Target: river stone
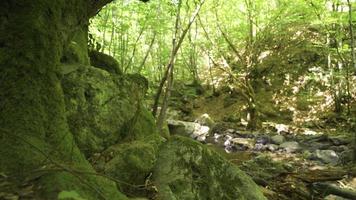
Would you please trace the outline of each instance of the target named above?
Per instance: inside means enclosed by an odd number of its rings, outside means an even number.
[[[335,151],[331,150],[317,150],[311,155],[311,159],[320,161],[326,164],[330,164],[334,165],[338,164],[339,160],[339,156],[337,155]]]
[[[279,146],[275,144],[267,144],[266,146],[267,150],[274,152],[274,151],[278,150]]]
[[[287,153],[293,153],[297,152],[301,150],[301,148],[298,142],[292,141],[288,142],[285,142],[280,145],[280,148],[284,149]]]
[[[226,160],[216,152],[209,149],[205,146],[197,142],[185,137],[174,136],[161,147],[153,174],[153,180],[158,192],[158,199],[167,200],[195,200],[218,199],[225,199],[244,200],[248,199],[259,200],[266,200],[259,188],[248,175],[247,175],[236,166]]]
[[[190,137],[199,141],[205,141],[207,136],[208,136],[210,129],[208,126],[203,126],[198,123],[192,122],[188,122],[176,120],[167,120],[168,125],[170,133],[173,135],[177,135],[186,136]]]
[[[275,144],[279,145],[283,143],[284,141],[285,143],[285,137],[282,135],[276,135],[272,137],[271,136],[271,140],[273,144]]]
[[[249,138],[234,138],[232,139],[231,140],[231,145],[235,147],[238,150],[242,150],[253,149],[253,148],[255,144],[254,140]]]
[[[260,135],[262,136],[258,136],[256,139],[256,143],[257,143],[265,145],[269,143],[270,143],[271,139],[269,136],[265,135]]]

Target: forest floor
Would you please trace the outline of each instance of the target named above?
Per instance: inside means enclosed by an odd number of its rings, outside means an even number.
[[[202,126],[210,126],[201,122],[201,116],[214,122],[208,134],[202,138],[195,137],[218,152],[227,159],[238,166],[253,178],[256,183],[261,186],[266,197],[273,200],[294,199],[356,199],[356,166],[352,164],[352,152],[351,143],[352,134],[341,128],[313,126],[304,127],[293,124],[268,121],[263,122],[262,128],[255,131],[248,131],[243,120],[237,119],[232,119],[231,114],[238,107],[237,103],[226,106],[221,97],[203,97],[195,98],[194,103],[185,100],[184,106],[171,110],[171,120],[194,121]],[[187,104],[191,111],[187,113]]]

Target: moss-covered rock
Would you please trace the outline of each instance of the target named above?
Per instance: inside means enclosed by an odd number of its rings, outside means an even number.
[[[128,96],[123,89],[109,73],[103,70],[89,66],[83,66],[77,70],[66,75],[62,80],[62,84],[65,95],[66,108],[67,112],[67,116],[71,131],[74,135],[77,144],[82,151],[88,156],[90,153],[103,151],[107,147],[117,142],[120,138],[120,129],[127,120],[132,118],[135,108]]]
[[[73,133],[77,144],[81,150],[87,157],[96,152],[101,152],[111,145],[125,141],[142,138],[148,135],[157,133],[153,116],[145,108],[142,104],[141,100],[146,92],[145,86],[140,86],[142,83],[133,82],[132,79],[121,76],[113,75],[106,71],[92,66],[79,66],[66,74],[62,80],[62,85],[65,95],[65,100],[68,120],[71,132]],[[139,91],[138,87],[142,87]]]
[[[219,154],[211,150],[199,143],[187,138],[181,137],[173,137],[170,141],[164,144],[160,150],[154,172],[153,176],[155,184],[158,190],[158,199],[167,200],[178,200],[182,199],[187,200],[214,199],[235,199],[233,200],[244,199],[248,200],[252,199],[256,200],[265,199],[258,187],[252,180],[252,179],[243,172],[236,166],[222,158]]]
[[[64,97],[59,75],[60,60],[67,49],[77,56],[71,62],[84,63],[85,51],[81,51],[80,47],[69,43],[76,32],[88,23],[89,19],[87,12],[90,6],[89,1],[83,0],[73,1],[49,0],[21,1],[10,1],[6,0],[0,2],[0,19],[1,23],[0,30],[0,108],[0,139],[1,143],[0,154],[0,173],[8,175],[16,187],[27,187],[21,191],[16,191],[18,196],[9,199],[57,199],[58,193],[65,190],[74,191],[82,197],[88,200],[107,199],[123,200],[128,199],[118,191],[114,182],[102,177],[91,174],[95,172],[78,148],[68,127],[66,114]],[[30,198],[23,197],[33,191]],[[5,199],[2,195],[0,199]]]
[[[68,63],[75,64],[73,63],[88,65],[90,64],[88,53],[88,29],[87,25],[83,25],[83,27],[79,29],[74,33],[71,41],[65,48],[63,52],[63,54],[61,58],[61,63]]]
[[[58,195],[62,192],[67,191],[74,191],[80,197],[84,199],[91,200],[100,199],[125,200],[129,199],[119,191],[116,185],[116,183],[104,177],[97,175],[93,175],[96,173],[91,169],[77,169],[72,171],[54,171],[42,177],[37,184],[39,187],[36,193],[40,194],[48,199],[57,199]],[[64,199],[73,199],[71,198],[61,198]],[[37,198],[41,199],[40,197]]]
[[[152,171],[157,159],[158,150],[164,139],[157,135],[152,135],[142,140],[138,140],[121,144],[114,145],[106,150],[102,155],[102,158],[105,160],[103,166],[98,165],[97,167],[103,167],[103,169],[97,169],[102,171],[109,176],[121,181],[120,182],[119,187],[121,191],[123,191],[128,194],[134,194],[137,196],[147,196],[146,191],[139,187],[140,186],[145,185],[147,177],[149,176]]]
[[[103,53],[96,51],[93,50],[89,52],[90,62],[91,65],[102,69],[114,74],[122,75],[123,74],[118,62],[112,57]]]

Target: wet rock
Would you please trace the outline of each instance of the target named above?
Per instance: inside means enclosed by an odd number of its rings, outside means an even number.
[[[285,137],[282,135],[276,135],[272,137],[271,136],[271,141],[274,145],[275,144],[279,145],[285,142]]]
[[[256,143],[253,150],[256,151],[262,151],[266,150],[267,146],[260,143]]]
[[[263,135],[262,136],[258,136],[256,139],[256,143],[263,144],[264,145],[270,143],[271,139],[269,136]]]
[[[255,143],[253,139],[245,138],[234,138],[232,139],[231,140],[231,145],[232,145],[238,150],[246,150],[251,149],[253,148]]]
[[[298,142],[292,141],[288,142],[285,142],[280,145],[280,148],[284,149],[287,153],[293,153],[297,152],[301,150],[301,148]]]
[[[192,138],[202,142],[203,141],[205,141],[207,136],[209,133],[210,128],[207,126],[196,126],[196,128],[194,132],[191,136]]]
[[[224,135],[218,134],[219,133],[214,133],[213,138],[213,143],[217,144],[221,146],[224,144],[225,140]]]
[[[277,124],[276,123],[275,128],[278,134],[279,133],[288,133],[289,131],[289,126],[284,124]]]
[[[267,144],[266,147],[267,150],[273,152],[278,150],[279,148],[279,146],[275,144]]]
[[[317,150],[311,155],[311,159],[314,160],[320,161],[325,164],[330,164],[334,165],[338,164],[339,160],[339,156],[337,155],[335,151],[331,150]]]
[[[188,122],[176,120],[167,120],[168,126],[171,134],[175,135],[179,135],[186,136],[190,137],[199,141],[205,141],[207,136],[208,136],[210,128],[206,126],[203,126],[197,123],[193,122]]]

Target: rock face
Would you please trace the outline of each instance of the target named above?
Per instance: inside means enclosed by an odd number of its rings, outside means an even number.
[[[154,182],[158,190],[158,199],[167,200],[189,200],[222,199],[241,200],[245,199],[262,200],[266,199],[262,194],[258,187],[252,180],[252,179],[243,172],[236,166],[225,160],[218,154],[199,143],[183,137],[175,136],[171,140],[164,144],[159,153],[157,163],[153,174]]]
[[[96,152],[101,152],[110,146],[128,138],[133,139],[141,138],[148,134],[152,134],[156,132],[153,116],[148,112],[140,101],[145,92],[145,84],[141,84],[130,76],[119,76],[111,74],[107,71],[91,66],[79,66],[78,69],[72,71],[65,75],[62,81],[63,91],[64,89],[67,116],[71,131],[74,135],[77,144],[81,150],[87,156]]]

